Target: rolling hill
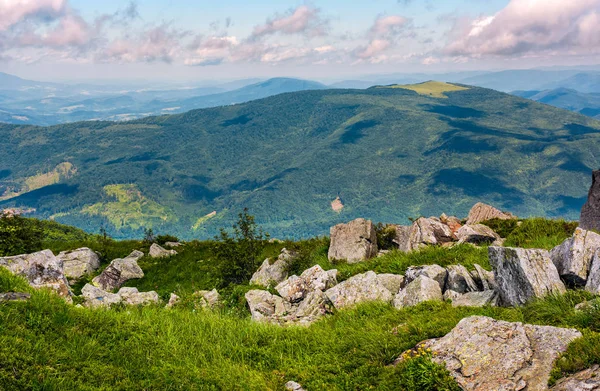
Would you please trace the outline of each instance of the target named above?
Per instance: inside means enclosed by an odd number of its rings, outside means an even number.
[[[557,88],[557,89],[541,91],[514,91],[511,94],[536,101],[583,114],[592,117],[600,118],[600,93],[585,93],[566,88]]]
[[[36,207],[36,215],[97,232],[102,225],[116,237],[140,236],[144,228],[152,227],[155,232],[176,234],[184,238],[207,238],[231,224],[243,207],[248,207],[259,223],[275,237],[303,237],[326,234],[332,224],[360,217],[386,222],[407,223],[410,218],[448,213],[464,216],[475,201],[489,202],[523,216],[558,216],[576,219],[587,194],[590,171],[599,167],[600,122],[584,116],[500,92],[476,87],[433,82],[418,85],[377,87],[361,90],[316,90],[286,93],[241,104],[192,111],[182,114],[146,118],[127,122],[82,122],[48,127],[0,125],[0,207]],[[340,212],[333,211],[332,202],[338,198],[344,206]]]

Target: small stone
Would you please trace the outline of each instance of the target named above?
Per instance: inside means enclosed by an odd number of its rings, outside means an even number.
[[[201,308],[205,308],[214,309],[219,308],[222,304],[221,297],[217,290],[215,289],[210,291],[204,290],[194,292],[194,296],[201,298],[199,304]]]
[[[153,243],[150,248],[149,251],[149,256],[152,258],[167,258],[178,254],[175,250],[167,250],[156,243]]]
[[[171,308],[178,304],[180,301],[180,297],[174,293],[171,293],[169,299],[168,304],[167,302],[166,308]]]

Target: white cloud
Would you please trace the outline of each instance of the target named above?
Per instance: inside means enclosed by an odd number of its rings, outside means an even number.
[[[273,18],[269,19],[266,23],[255,27],[252,34],[253,37],[260,37],[279,33],[282,34],[305,34],[309,36],[321,36],[326,34],[327,21],[321,18],[319,9],[302,5],[294,9],[289,10],[286,14],[281,15],[277,15]]]

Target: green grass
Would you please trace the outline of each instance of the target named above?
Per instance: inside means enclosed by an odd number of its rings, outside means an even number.
[[[572,236],[579,223],[562,220],[553,220],[541,218],[531,218],[523,220],[501,220],[495,219],[483,223],[496,231],[501,237],[506,238],[504,245],[510,247],[535,248],[540,248],[549,250],[560,244],[567,238]]]

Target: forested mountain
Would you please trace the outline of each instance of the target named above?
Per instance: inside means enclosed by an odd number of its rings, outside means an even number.
[[[48,127],[0,125],[0,207],[36,208],[36,215],[97,232],[102,225],[117,237],[139,236],[144,227],[185,237],[210,238],[221,227],[227,227],[246,206],[266,230],[278,238],[327,234],[330,225],[360,216],[383,222],[407,223],[411,217],[438,215],[442,212],[463,216],[475,202],[484,201],[526,217],[532,215],[576,218],[588,192],[590,171],[599,167],[600,122],[584,116],[488,89],[439,83],[426,83],[421,85],[377,87],[364,90],[316,90],[288,93],[240,104],[125,122],[81,122]],[[339,198],[344,209],[334,211],[331,202]]]

